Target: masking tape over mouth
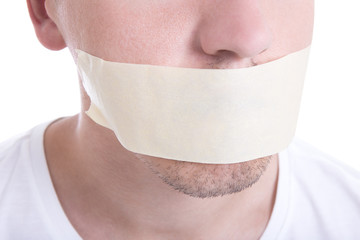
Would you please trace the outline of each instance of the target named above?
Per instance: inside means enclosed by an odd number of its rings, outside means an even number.
[[[234,69],[197,69],[121,63],[106,61],[78,50],[78,70],[85,89],[91,100],[91,106],[86,114],[95,122],[114,131],[121,144],[130,151],[151,156],[175,160],[202,163],[225,164],[242,162],[274,154],[286,148],[294,137],[310,47],[309,47],[268,63],[248,68]]]

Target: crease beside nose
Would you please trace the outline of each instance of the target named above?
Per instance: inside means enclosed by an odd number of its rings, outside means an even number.
[[[270,28],[262,15],[257,3],[252,0],[229,0],[227,1],[223,1],[221,6],[206,14],[199,27],[198,36],[200,45],[202,50],[205,54],[215,56],[224,52],[230,52],[236,55],[240,58],[251,58],[265,51],[270,47],[272,39],[272,35]]]

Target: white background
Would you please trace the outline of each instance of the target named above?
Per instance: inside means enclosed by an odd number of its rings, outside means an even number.
[[[360,170],[360,23],[360,3],[355,0],[316,0],[316,11],[314,37],[298,126],[297,136],[314,145],[323,151]],[[0,2],[0,130],[0,141],[30,128],[42,122],[64,116],[76,114],[80,106],[79,102],[78,83],[76,69],[67,50],[52,52],[42,47],[38,42],[35,35],[28,15],[25,1],[15,0]]]

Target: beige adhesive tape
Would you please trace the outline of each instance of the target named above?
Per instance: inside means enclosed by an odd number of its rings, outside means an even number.
[[[131,152],[169,159],[201,163],[224,164],[242,162],[274,154],[286,148],[294,136],[310,47],[268,63],[252,67],[239,69],[197,69],[120,63],[106,61],[78,50],[78,70],[86,91],[91,100],[91,106],[87,113],[95,122],[113,130],[121,144]]]

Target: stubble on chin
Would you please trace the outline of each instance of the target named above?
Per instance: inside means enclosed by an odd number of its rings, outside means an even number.
[[[257,159],[239,163],[231,164],[205,164],[171,160],[141,155],[136,156],[155,174],[165,183],[175,190],[195,198],[211,198],[218,197],[240,192],[254,185],[260,178],[266,170],[271,160],[273,160],[278,155],[273,155]]]

